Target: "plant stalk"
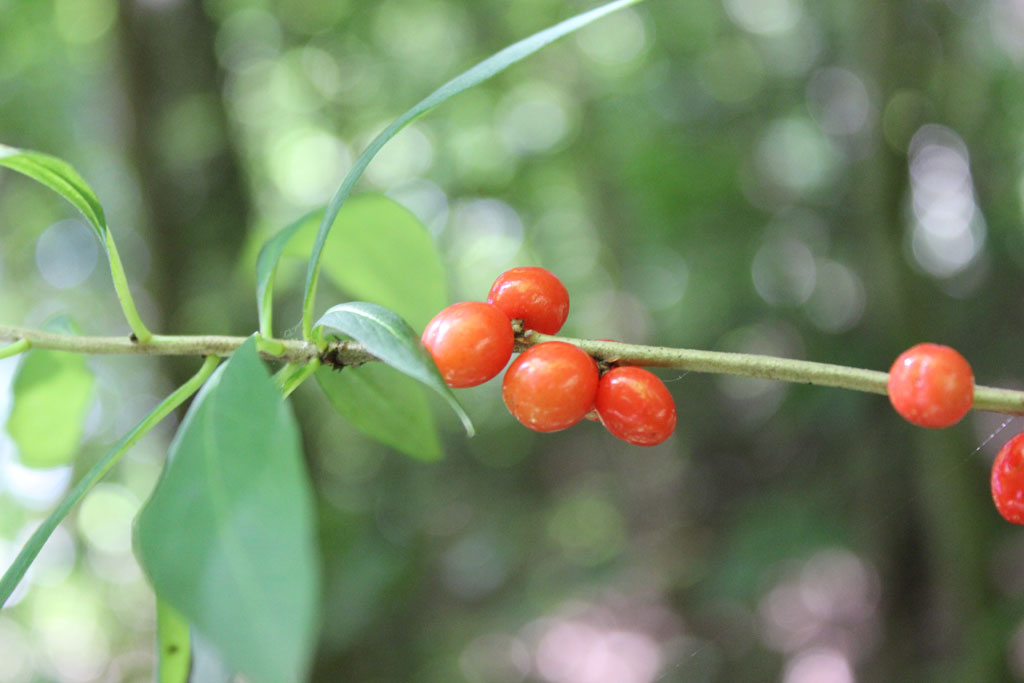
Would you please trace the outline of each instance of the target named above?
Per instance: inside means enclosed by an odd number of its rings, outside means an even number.
[[[562,341],[576,345],[598,360],[632,365],[668,368],[706,373],[726,374],[839,388],[886,395],[888,374],[884,372],[816,362],[760,355],[650,346],[545,335],[530,331],[517,336],[517,351],[548,341]],[[207,335],[196,336],[153,335],[149,342],[144,344],[125,337],[95,337],[61,334],[10,326],[0,325],[0,340],[28,343],[34,348],[92,354],[197,355],[227,357],[248,337]],[[357,365],[377,359],[356,341],[330,342],[321,351],[314,342],[283,339],[265,339],[263,346],[275,352],[262,351],[263,358],[303,366],[315,360],[348,365]],[[972,409],[1024,416],[1024,392],[976,385]],[[278,379],[288,392],[294,388],[290,371]],[[13,353],[25,348],[11,347]]]
[[[549,341],[564,341],[575,345],[597,359],[631,365],[668,368],[707,373],[726,374],[823,386],[887,395],[888,372],[883,372],[816,362],[760,355],[648,346],[553,336],[530,331],[518,338],[518,349]],[[1024,392],[977,385],[972,409],[1016,415],[1024,415]]]
[[[15,356],[28,350],[31,348],[31,342],[27,339],[23,338],[0,349],[0,359],[2,359]]]
[[[105,236],[105,244],[108,255],[113,284],[127,322],[138,340],[143,343],[147,343],[153,336],[152,332],[146,327],[138,313],[128,285],[127,277],[110,231],[106,229]]]
[[[213,335],[186,336],[170,335],[152,335],[148,342],[135,341],[128,337],[106,337],[63,334],[5,325],[0,325],[0,340],[11,340],[18,344],[27,344],[34,348],[86,354],[122,354],[198,356],[227,357],[245,341],[248,337]],[[315,343],[297,340],[263,338],[260,344],[262,357],[268,360],[277,360],[287,363],[305,364],[328,353],[337,352],[339,359],[346,364],[359,364],[376,359],[355,342],[330,342],[322,352]],[[18,347],[11,350],[12,354],[25,349]]]

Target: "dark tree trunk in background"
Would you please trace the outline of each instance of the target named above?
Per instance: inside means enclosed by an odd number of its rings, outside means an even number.
[[[879,429],[872,437],[876,454],[893,454],[893,462],[874,462],[874,501],[885,490],[890,504],[878,507],[867,519],[885,556],[879,568],[885,588],[882,604],[883,642],[869,675],[880,680],[904,679],[932,666],[947,667],[948,680],[997,680],[1006,673],[998,651],[966,645],[978,636],[972,632],[978,612],[987,608],[984,587],[988,581],[985,565],[984,512],[977,503],[990,504],[974,492],[978,468],[962,453],[967,444],[940,437],[928,429],[906,433]],[[863,233],[872,264],[869,300],[887,302],[875,312],[874,329],[886,331],[881,342],[903,348],[919,341],[913,335],[941,314],[942,301],[936,296],[934,283],[912,275],[902,264],[909,172],[906,150],[884,150],[859,182],[860,223],[871,227]],[[898,91],[921,91],[934,108],[914,123],[915,127],[930,123],[955,124],[955,114],[943,99],[943,89],[927,85],[942,82],[947,50],[955,53],[953,27],[942,23],[943,13],[925,14],[920,6],[876,1],[863,7],[858,54],[880,92],[883,105]],[[946,331],[948,342],[963,349],[958,329]]]
[[[162,317],[150,325],[159,333],[246,333],[255,328],[255,304],[234,288],[234,262],[245,240],[249,201],[232,145],[221,97],[221,78],[214,48],[215,29],[197,1],[152,2],[121,0],[119,9],[125,87],[134,124],[130,135],[131,150],[139,172],[145,214],[149,220],[152,270],[148,284]],[[194,364],[188,359],[170,364],[175,379],[192,372]]]

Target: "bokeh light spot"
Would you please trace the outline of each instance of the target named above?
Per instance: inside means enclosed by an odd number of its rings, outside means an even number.
[[[571,128],[571,116],[567,99],[559,90],[540,83],[531,83],[516,88],[499,103],[499,128],[503,140],[509,149],[520,154],[541,152],[553,148],[565,139]]]
[[[581,30],[577,35],[577,42],[585,54],[596,63],[604,65],[618,65],[631,61],[643,53],[647,40],[644,22],[636,11],[628,9],[618,12]]]
[[[911,253],[916,263],[928,273],[938,278],[949,278],[962,272],[975,261],[984,246],[987,231],[984,219],[976,203],[966,144],[953,130],[942,126],[928,125],[921,128],[911,140],[909,152],[912,216],[909,239]]]
[[[341,178],[351,164],[351,153],[343,142],[328,132],[317,128],[305,127],[291,129],[281,137],[272,142],[267,158],[267,170],[276,185],[288,200],[303,206],[326,202],[334,192]]]
[[[698,64],[698,78],[701,85],[716,100],[728,104],[738,104],[751,98],[760,90],[764,77],[764,69],[762,59],[755,48],[745,40],[735,38],[717,42],[706,52],[702,55]]]
[[[71,43],[85,44],[93,42],[103,37],[113,26],[118,14],[117,5],[114,0],[90,0],[86,2],[79,0],[57,0],[54,7],[56,27],[61,36]]]
[[[131,550],[131,533],[132,523],[139,506],[139,501],[127,489],[115,484],[100,484],[82,501],[77,518],[78,528],[88,543],[100,551],[112,554],[128,554]]]
[[[785,33],[793,29],[800,20],[802,13],[802,3],[798,0],[723,0],[726,11],[732,20],[743,29],[756,34],[769,35]]]
[[[841,652],[825,649],[815,649],[806,652],[802,652],[788,662],[783,678],[783,683],[854,683],[855,679],[849,661]]]
[[[797,194],[807,193],[820,187],[830,180],[838,161],[837,152],[814,123],[804,118],[793,117],[776,120],[766,127],[756,148],[756,164],[761,175],[769,182]]]
[[[433,143],[421,127],[412,125],[404,129],[388,142],[374,158],[366,170],[365,177],[378,186],[386,189],[403,180],[416,177],[428,170],[432,165],[434,152]],[[335,187],[340,180],[340,176],[330,179]]]
[[[547,529],[549,535],[573,561],[583,565],[597,565],[615,557],[622,551],[625,541],[625,522],[620,512],[610,501],[596,494],[587,493],[575,496],[562,501],[549,518]]]
[[[95,231],[79,219],[69,219],[57,222],[47,228],[37,239],[35,254],[37,267],[44,280],[56,289],[64,290],[76,287],[86,280],[95,268],[98,260],[98,249]]]
[[[808,85],[808,102],[814,118],[825,132],[837,135],[852,135],[861,131],[867,123],[871,109],[871,102],[867,88],[863,80],[855,73],[847,69],[832,67],[819,70],[814,73]]]
[[[851,329],[861,320],[866,306],[866,291],[862,280],[853,270],[839,262],[830,260],[823,260],[817,263],[817,276],[814,290],[806,305],[807,314],[815,326],[825,332],[838,333]]]
[[[751,268],[751,273],[756,291],[767,303],[777,306],[789,306],[803,304],[811,297],[815,287],[817,272],[815,260],[810,248],[803,242],[790,236],[766,240],[755,254]]]

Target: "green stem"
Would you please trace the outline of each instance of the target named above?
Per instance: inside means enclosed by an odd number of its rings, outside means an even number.
[[[598,360],[617,361],[627,364],[742,376],[833,387],[886,395],[888,373],[844,366],[759,355],[648,346],[553,336],[529,332],[516,338],[519,350],[545,341],[564,341],[578,346]],[[17,340],[12,345],[0,350],[0,357],[10,349],[10,356],[26,349],[18,344],[27,344],[35,348],[95,354],[203,355],[227,357],[248,337],[153,335],[148,344],[140,344],[123,337],[92,337],[45,332],[32,329],[0,325],[0,339]],[[361,345],[352,341],[327,343],[322,351],[315,342],[278,339],[263,339],[271,351],[283,350],[280,354],[264,352],[264,358],[288,363],[274,377],[275,382],[289,393],[313,372],[327,353],[344,365],[356,365],[377,359]],[[976,385],[973,409],[1024,416],[1024,392]],[[296,365],[304,368],[293,377]],[[308,369],[315,359],[317,366]]]
[[[289,377],[284,383],[282,388],[282,392],[285,397],[289,396],[298,387],[321,366],[321,362],[319,358],[315,358],[306,365]]]
[[[157,682],[162,683],[187,683],[191,661],[189,624],[183,615],[158,596],[156,600],[158,657],[158,671]]]
[[[270,355],[276,358],[281,356],[285,351],[285,346],[282,341],[265,336],[261,333],[257,333],[256,338],[257,348],[260,353],[266,355]]]
[[[65,497],[30,537],[0,580],[0,608],[4,605],[47,540],[59,524],[76,504],[98,483],[117,462],[124,453],[163,419],[197,391],[209,377],[220,362],[219,358],[207,357],[197,373],[162,402],[109,450],[85,475]]]
[[[147,343],[153,335],[140,318],[130,291],[125,271],[122,264],[111,232],[106,229],[104,237],[114,287],[127,321],[135,336],[140,343]]]
[[[301,366],[299,363],[288,363],[280,368],[272,377],[272,381],[277,388],[281,389],[292,375],[296,373]]]
[[[245,341],[248,337],[212,335],[188,336],[164,335],[152,335],[147,343],[136,342],[127,337],[100,337],[65,334],[5,325],[0,325],[0,340],[14,340],[18,343],[27,343],[33,348],[88,354],[194,355],[227,357]],[[361,345],[351,342],[335,342],[325,343],[323,349],[318,348],[316,343],[297,340],[264,338],[260,343],[261,354],[265,359],[304,364],[326,352],[337,351],[340,360],[346,363],[357,364],[374,360],[373,355],[365,351]]]
[[[0,349],[0,359],[11,357],[19,354],[30,349],[31,347],[31,342],[27,339],[23,338]]]
[[[689,371],[732,375],[826,386],[887,395],[888,373],[837,365],[760,355],[648,346],[543,335],[532,331],[519,338],[519,347],[523,348],[548,341],[562,341],[576,345],[597,359],[633,365],[670,368]],[[1024,392],[976,385],[973,409],[1019,415],[1024,413]]]

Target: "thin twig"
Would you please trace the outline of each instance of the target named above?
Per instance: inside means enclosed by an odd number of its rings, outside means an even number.
[[[832,387],[886,395],[888,374],[884,372],[823,363],[760,355],[650,346],[552,336],[528,331],[517,336],[517,350],[548,341],[562,341],[576,345],[598,360],[613,361],[622,364],[669,368],[698,372],[734,375]],[[26,341],[34,348],[66,351],[87,354],[130,354],[228,356],[248,338],[238,336],[187,336],[155,335],[145,344],[123,337],[95,337],[53,333],[17,327],[0,325],[0,340]],[[261,353],[264,358],[303,366],[314,360],[334,366],[357,365],[377,359],[357,342],[329,342],[322,352],[313,342],[269,338],[263,346],[281,350],[281,354]],[[1024,416],[1024,392],[976,385],[973,409]]]

